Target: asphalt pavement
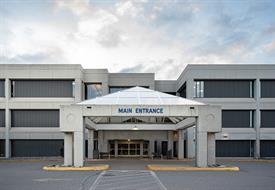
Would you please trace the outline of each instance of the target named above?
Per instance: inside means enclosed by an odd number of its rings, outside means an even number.
[[[150,173],[146,173],[146,164],[158,164],[162,163],[169,164],[183,163],[178,161],[166,161],[138,160],[107,160],[105,161],[96,161],[97,164],[101,163],[110,164],[111,168],[105,175],[110,180],[108,173],[112,171],[124,171],[123,175],[125,179],[120,178],[121,172],[116,172],[111,180],[117,184],[122,184],[121,181],[129,185],[122,188],[117,188],[127,190],[146,189],[141,186],[131,186],[131,181],[127,180],[127,176],[135,183],[142,184],[142,180],[149,184],[155,184],[159,180],[161,187],[170,190],[275,190],[275,162],[238,161],[232,162],[224,160],[218,162],[222,164],[238,166],[241,170],[237,172],[223,171],[164,171],[157,171]],[[96,189],[95,183],[100,184],[97,180],[100,176],[104,176],[102,171],[43,171],[42,167],[46,165],[55,164],[62,164],[57,161],[34,161],[15,160],[11,161],[0,161],[0,190],[85,190]],[[102,177],[101,184],[106,184],[106,181]],[[121,182],[116,182],[116,174]],[[192,162],[186,162],[186,164],[192,164]],[[148,178],[143,176],[148,174]],[[149,188],[153,189],[153,185]]]

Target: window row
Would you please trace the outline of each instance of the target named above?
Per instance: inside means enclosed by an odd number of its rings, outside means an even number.
[[[75,95],[74,89],[75,84],[74,80],[70,79],[66,80],[50,80],[45,79],[41,80],[11,80],[11,97],[52,97],[56,98],[61,97],[74,97]],[[98,97],[102,96],[103,92],[102,83],[84,83],[85,95],[85,99],[89,99]],[[112,93],[127,89],[135,86],[109,86],[109,93]],[[0,97],[5,97],[5,81],[0,79]],[[145,88],[149,88],[148,86],[144,86]]]
[[[11,110],[11,127],[59,127],[59,110]],[[222,110],[222,128],[253,128],[255,125],[255,110]],[[275,110],[261,110],[261,128],[275,128]],[[0,127],[5,127],[5,110],[0,110]]]
[[[59,127],[59,110],[11,110],[11,127]],[[0,110],[0,127],[5,127],[5,110]]]
[[[254,87],[255,83],[254,80],[195,80],[194,83],[194,97],[199,98],[253,98],[255,95]],[[262,80],[260,81],[261,85],[260,87],[261,89],[261,97],[264,98],[275,98],[275,80]]]
[[[222,110],[222,127],[225,128],[253,128],[255,125],[255,111],[253,110]],[[261,123],[260,127],[263,128],[275,128],[275,110],[261,110],[261,115],[260,117]]]
[[[255,141],[253,140],[216,140],[216,156],[219,157],[253,157],[255,153]],[[260,156],[263,157],[275,157],[275,141],[273,140],[261,140],[260,143]]]
[[[11,80],[11,87],[10,85],[11,93],[10,91],[11,97],[74,97],[74,84],[75,84],[74,80],[70,79],[66,80]],[[0,97],[4,97],[5,95],[5,82],[4,80],[0,80]]]

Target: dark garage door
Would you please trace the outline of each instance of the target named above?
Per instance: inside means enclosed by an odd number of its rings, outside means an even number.
[[[275,140],[264,140],[260,141],[260,153],[261,157],[275,157]]]
[[[52,156],[61,156],[61,154],[63,151],[63,140],[12,140],[12,156],[15,157],[33,157]]]
[[[217,140],[216,143],[216,156],[219,157],[249,157],[253,156],[253,141],[245,140]]]

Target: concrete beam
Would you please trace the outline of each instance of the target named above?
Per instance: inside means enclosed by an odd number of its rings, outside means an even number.
[[[97,130],[96,125],[97,124],[93,122],[90,118],[86,117],[85,118],[85,127],[90,130]]]
[[[175,127],[177,130],[184,129],[195,126],[195,118],[190,117],[188,118],[187,118],[176,124],[176,127]]]
[[[137,125],[129,124],[97,124],[96,126],[97,130],[175,130],[175,124],[135,124]],[[135,126],[138,128],[133,128]]]

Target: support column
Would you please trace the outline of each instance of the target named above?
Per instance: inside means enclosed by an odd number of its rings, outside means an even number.
[[[64,136],[64,165],[67,166],[72,166],[73,164],[73,133],[65,133]]]
[[[207,152],[208,150],[207,155],[207,165],[210,166],[215,164],[216,163],[215,148],[215,133],[207,133]]]
[[[77,103],[82,101],[82,80],[79,78],[75,78],[74,88],[74,92],[75,102]]]
[[[155,148],[154,144],[155,140],[150,140],[149,143],[149,147],[150,153],[149,151],[149,156],[151,156],[153,155],[151,154],[155,152]]]
[[[172,152],[172,158],[174,154],[173,153],[173,141],[174,143],[173,138],[173,131],[168,131],[168,151],[171,150]]]
[[[157,140],[157,150],[154,150],[157,152],[161,154],[162,156],[162,141],[161,140]]]
[[[88,129],[88,158],[93,159],[94,157],[93,158],[94,144],[94,130],[92,130]]]
[[[118,142],[119,141],[115,140],[115,158],[119,157],[118,156]]]
[[[260,80],[258,79],[256,79],[255,92],[256,105],[255,118],[255,126],[256,135],[255,148],[254,157],[256,158],[260,158],[260,129],[261,121],[260,104],[261,89],[260,88]]]
[[[204,129],[203,131],[204,126],[205,125],[203,125],[205,121],[203,119],[205,118],[201,118],[205,115],[201,114],[202,115],[198,115],[200,116],[196,118],[196,128],[195,132],[196,136],[196,166],[199,167],[207,167],[208,146],[207,139],[208,141],[207,134],[207,133]]]
[[[195,140],[194,142],[195,138],[194,140],[195,134],[195,127],[191,127],[187,129],[187,137],[186,142],[187,144],[186,148],[187,146],[187,158],[191,158],[190,159],[195,157]]]
[[[10,86],[10,81],[7,77],[5,80],[5,101],[6,105],[5,110],[5,158],[9,158],[11,157],[11,153],[10,138],[10,134],[11,120],[9,106],[8,102],[10,97],[10,91],[11,93]]]
[[[140,144],[140,156],[143,157],[143,141],[141,141]]]
[[[178,159],[184,159],[184,130],[178,130]]]
[[[199,167],[207,167],[207,132],[201,132],[197,130],[196,133],[196,166]]]
[[[100,152],[98,153],[103,152],[103,132],[104,131],[100,130],[98,132],[98,150]]]
[[[74,156],[74,166],[77,167],[83,167],[84,163],[84,132],[80,132],[76,131],[78,132],[74,132],[74,152],[73,150]]]

